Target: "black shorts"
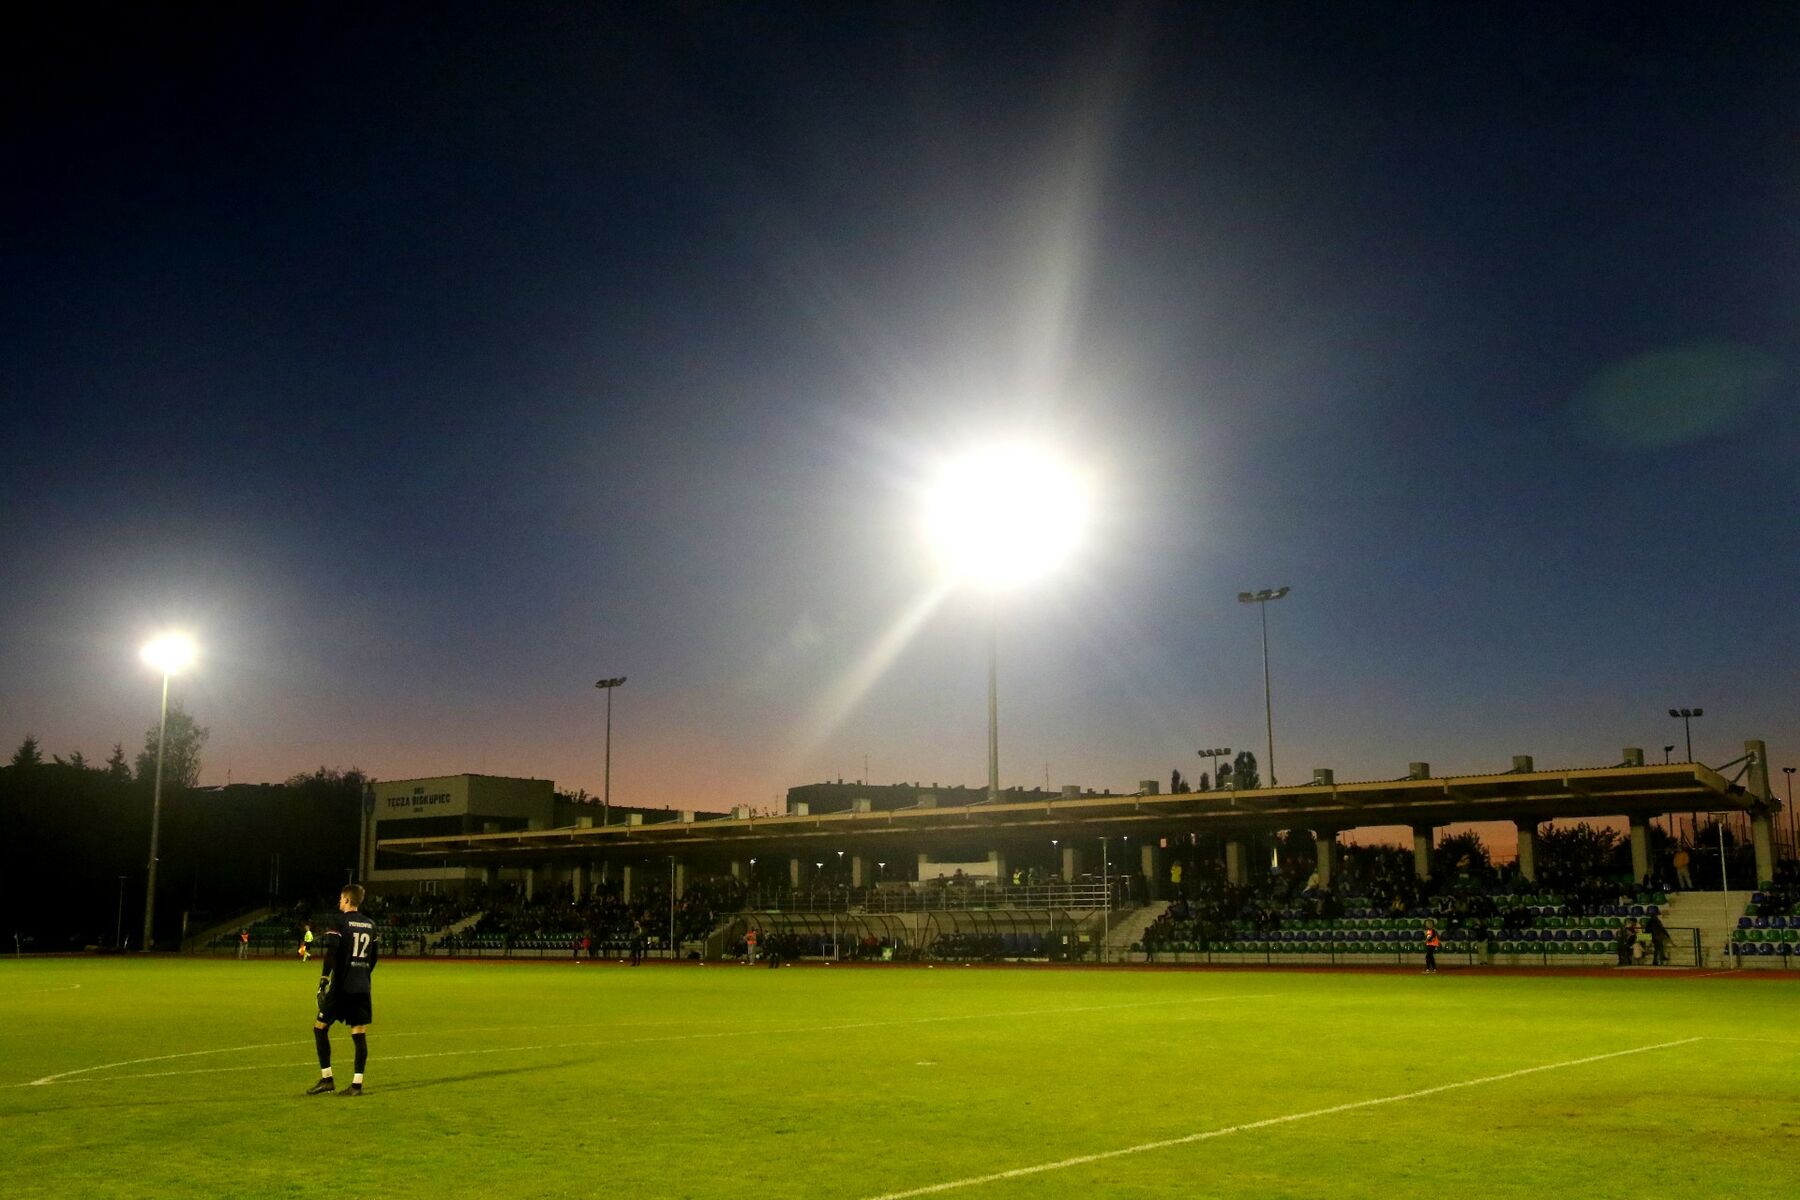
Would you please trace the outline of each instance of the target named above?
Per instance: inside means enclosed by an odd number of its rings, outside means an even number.
[[[353,1027],[372,1024],[372,996],[368,993],[327,993],[322,998],[317,1013],[316,1020],[328,1026],[334,1022]]]

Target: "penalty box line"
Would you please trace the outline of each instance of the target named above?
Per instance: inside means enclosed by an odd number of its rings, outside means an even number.
[[[712,1032],[659,1035],[635,1038],[614,1038],[518,1046],[480,1047],[437,1052],[379,1056],[380,1063],[435,1058],[722,1039],[753,1035],[760,1037],[796,1034],[812,1034],[921,1025],[935,1023],[1074,1014],[1270,998],[1273,994],[1229,994],[1107,1005],[1074,1006],[829,1024],[815,1024],[767,1029],[736,1027]],[[138,1079],[275,1069],[292,1069],[295,1064],[275,1063],[227,1067],[195,1068],[82,1078],[94,1072],[184,1058],[295,1046],[294,1041],[212,1050],[201,1050],[109,1063],[45,1076],[31,1081],[0,1085],[0,1089],[46,1086],[74,1082],[99,1083]],[[425,1032],[388,1036],[432,1036]]]
[[[910,1189],[883,1194],[871,1200],[900,1200],[1056,1171],[1127,1156],[1202,1142],[1231,1135],[1429,1096],[1629,1056],[1694,1044],[1707,1038],[1695,1037],[1620,1050],[1439,1085],[1406,1093],[1367,1099],[1215,1129],[1178,1137]]]

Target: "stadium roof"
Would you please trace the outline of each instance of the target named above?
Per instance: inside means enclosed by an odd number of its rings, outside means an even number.
[[[464,862],[647,856],[693,852],[737,855],[811,853],[816,849],[904,850],[981,838],[997,845],[1012,841],[1121,835],[1174,836],[1192,832],[1226,834],[1300,827],[1317,829],[1448,824],[1475,821],[1651,816],[1677,812],[1766,811],[1778,807],[1700,764],[1678,764],[1337,783],[1165,795],[1104,795],[990,804],[983,802],[871,812],[855,811],[382,839],[380,851]]]

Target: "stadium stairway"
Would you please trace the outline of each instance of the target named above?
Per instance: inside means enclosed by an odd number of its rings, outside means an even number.
[[[1133,954],[1133,946],[1140,942],[1145,932],[1170,906],[1169,901],[1153,901],[1114,918],[1105,945],[1105,961],[1114,963],[1142,961],[1145,957],[1141,950]]]
[[[460,934],[476,925],[486,914],[484,909],[425,936],[425,946],[428,951],[448,936]]]
[[[273,914],[273,909],[266,905],[238,915],[226,921],[218,923],[197,933],[190,933],[182,942],[182,952],[189,953],[204,950],[212,941],[229,933],[234,935],[239,929],[249,927]]]
[[[1701,941],[1700,965],[1714,967],[1732,967],[1740,965],[1732,959],[1727,948],[1733,931],[1737,926],[1753,893],[1749,892],[1731,892],[1689,891],[1669,893],[1669,903],[1662,915],[1663,923],[1671,929],[1692,928],[1699,930]],[[1746,967],[1763,963],[1744,963]]]

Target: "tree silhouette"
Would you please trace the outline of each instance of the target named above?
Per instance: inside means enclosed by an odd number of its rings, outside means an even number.
[[[167,712],[167,729],[164,747],[163,782],[181,788],[190,788],[198,781],[201,765],[200,754],[210,731],[198,725],[178,702],[171,702]],[[137,756],[136,770],[139,781],[148,782],[156,777],[158,752],[158,726],[151,726],[146,733],[144,751]]]
[[[1237,753],[1232,768],[1233,786],[1241,790],[1255,790],[1261,786],[1261,782],[1256,758],[1253,752],[1245,750]]]
[[[43,762],[38,740],[35,735],[28,733],[23,741],[11,759],[11,766],[27,768],[39,766]]]

